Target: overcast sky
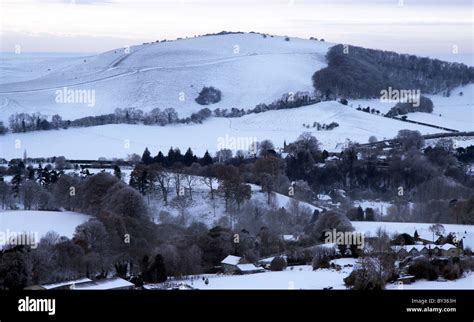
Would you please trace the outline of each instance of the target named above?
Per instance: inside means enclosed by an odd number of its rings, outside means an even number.
[[[473,54],[473,6],[471,0],[326,0],[252,0],[111,0],[107,1],[83,0],[1,0],[0,16],[1,32],[0,51],[13,51],[16,45],[20,45],[23,52],[98,52],[158,39],[171,39],[225,30],[236,31],[254,31],[307,38],[312,36],[329,41],[424,55],[453,56],[453,46],[457,46],[460,55]]]

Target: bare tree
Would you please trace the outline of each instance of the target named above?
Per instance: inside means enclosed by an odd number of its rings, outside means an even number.
[[[189,196],[192,201],[193,199],[193,197],[192,192],[197,183],[199,178],[197,176],[190,174],[187,173],[183,175],[184,177],[184,181],[189,192]]]
[[[20,188],[20,197],[23,204],[24,209],[27,210],[37,209],[38,207],[38,203],[39,199],[38,197],[41,189],[40,185],[39,185],[33,181],[30,180],[23,183]]]
[[[166,169],[159,164],[152,164],[150,168],[150,172],[151,180],[154,185],[155,181],[158,185],[165,205],[166,207],[168,204],[168,197],[171,187],[171,173]]]
[[[170,205],[172,207],[178,211],[180,216],[180,221],[183,226],[187,225],[188,217],[188,208],[189,208],[194,205],[194,203],[192,199],[188,196],[179,196],[180,195],[177,196],[171,200]]]
[[[429,226],[429,231],[431,231],[433,235],[433,241],[434,243],[435,235],[440,237],[441,236],[445,233],[445,229],[443,225],[438,223],[436,224],[432,224],[434,225]]]

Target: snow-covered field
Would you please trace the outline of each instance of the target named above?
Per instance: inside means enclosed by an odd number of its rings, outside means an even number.
[[[210,284],[206,285],[202,279],[195,279],[192,284],[188,281],[184,281],[195,288],[208,290],[227,289],[248,289],[253,290],[257,289],[278,290],[320,289],[331,287],[334,289],[347,289],[344,285],[343,279],[349,275],[354,267],[343,267],[345,264],[355,265],[356,259],[350,258],[345,258],[343,259],[333,260],[334,263],[343,266],[340,271],[336,271],[332,269],[319,269],[314,271],[310,265],[303,265],[290,267],[280,272],[274,272],[268,271],[261,273],[246,275],[207,275]]]
[[[135,107],[147,111],[157,107],[161,108],[174,107],[183,117],[204,107],[194,101],[203,86],[214,86],[222,91],[222,100],[211,108],[251,108],[260,103],[269,103],[286,93],[313,90],[311,78],[314,72],[326,66],[324,55],[334,44],[292,37],[289,42],[280,36],[263,38],[261,34],[231,34],[233,35],[201,37],[121,48],[93,56],[70,60],[46,61],[39,59],[23,63],[27,56],[18,55],[9,58],[8,62],[1,65],[2,85],[0,91],[0,120],[6,120],[10,114],[21,112],[40,112],[47,115],[59,114],[65,119],[73,119],[86,116],[111,113],[117,108]],[[59,104],[55,102],[56,90],[64,88],[95,91],[95,106],[91,107],[81,103]]]
[[[341,258],[330,261],[341,266],[341,270],[337,271],[333,269],[319,269],[314,272],[310,265],[303,265],[290,267],[280,272],[264,271],[266,272],[247,275],[202,275],[209,280],[207,286],[201,276],[181,281],[197,289],[214,290],[226,289],[235,290],[299,290],[310,289],[321,290],[325,288],[331,287],[336,290],[346,290],[343,279],[351,273],[358,259],[350,258]],[[419,280],[411,284],[407,284],[400,287],[398,284],[389,283],[385,286],[387,290],[433,289],[474,289],[474,273],[468,272],[460,279],[452,281],[433,281]],[[344,267],[344,265],[353,265],[349,266]]]
[[[356,231],[369,235],[374,236],[377,229],[381,227],[390,233],[406,233],[412,236],[416,230],[421,238],[433,241],[433,233],[428,228],[433,224],[427,223],[394,222],[367,222],[351,221]],[[446,234],[452,232],[456,234],[459,239],[463,238],[464,247],[474,248],[474,225],[443,224]]]
[[[433,113],[425,113],[419,112],[407,114],[407,118],[411,120],[448,128],[460,131],[474,131],[474,84],[470,84],[465,86],[457,88],[451,91],[450,97],[446,97],[441,95],[424,95],[432,100],[434,106]],[[378,110],[382,113],[388,112],[397,103],[387,103],[377,99],[361,100],[350,100],[349,104],[352,104],[352,108],[356,108],[360,105],[363,109],[369,106]],[[459,95],[462,91],[463,95]]]
[[[0,137],[0,155],[7,159],[23,157],[25,149],[29,157],[65,156],[71,159],[96,159],[100,157],[113,158],[124,158],[133,153],[141,155],[147,146],[155,156],[160,149],[166,153],[170,147],[178,147],[184,152],[189,147],[201,157],[207,149],[211,154],[223,147],[219,143],[228,141],[228,148],[235,150],[247,150],[250,145],[232,146],[232,139],[240,142],[272,140],[276,147],[283,147],[284,141],[293,142],[302,132],[311,132],[321,143],[321,147],[329,151],[340,151],[348,141],[364,143],[373,135],[380,139],[395,137],[400,129],[418,130],[423,134],[443,132],[434,128],[408,123],[361,112],[336,102],[325,102],[290,110],[278,110],[255,114],[251,114],[238,118],[211,118],[202,124],[159,126],[132,125],[122,124],[70,129],[8,134]],[[337,122],[340,126],[330,131],[317,131],[313,128],[306,128],[302,125],[316,122],[323,123]]]
[[[24,233],[33,235],[39,238],[43,237],[48,231],[55,231],[61,236],[72,237],[77,226],[89,220],[90,216],[78,213],[72,212],[35,211],[0,211],[0,232],[8,236],[8,232],[12,234],[19,234]]]
[[[83,59],[87,59],[83,53],[79,54],[63,53],[24,53],[0,52],[0,84],[25,81],[31,80],[49,75],[64,68],[69,68],[83,63]]]

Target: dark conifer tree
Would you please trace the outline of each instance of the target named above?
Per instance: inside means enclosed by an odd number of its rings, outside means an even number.
[[[166,160],[162,152],[160,150],[159,152],[153,159],[155,163],[158,163],[165,164]]]
[[[357,215],[356,219],[359,221],[363,221],[364,219],[364,212],[361,206],[360,205],[357,209]]]
[[[206,166],[212,164],[213,162],[213,160],[208,151],[206,151],[203,157],[200,161],[200,162],[202,166]]]
[[[152,159],[151,154],[147,147],[142,155],[142,159],[141,159],[144,164],[147,165],[151,164],[153,161],[153,157]]]
[[[195,155],[193,153],[191,149],[192,148],[188,148],[188,149],[185,154],[183,158],[183,159],[185,166],[189,167],[193,163],[197,161],[197,159]]]
[[[119,166],[117,165],[115,165],[114,168],[114,176],[121,180],[122,176],[121,170]]]
[[[166,159],[166,166],[172,166],[176,161],[175,150],[171,147],[168,152]]]

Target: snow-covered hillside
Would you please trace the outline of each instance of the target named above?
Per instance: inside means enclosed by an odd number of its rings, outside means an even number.
[[[65,68],[69,68],[82,64],[84,59],[88,59],[82,54],[60,53],[26,53],[0,52],[0,84],[26,81],[46,76],[59,70]]]
[[[220,197],[210,198],[210,188],[203,182],[201,177],[193,176],[193,196],[192,201],[186,209],[185,222],[188,224],[194,221],[204,223],[210,227],[218,225],[218,221],[225,215],[225,201]],[[250,200],[262,206],[262,208],[271,208],[275,209],[283,207],[290,209],[292,200],[301,208],[307,208],[311,213],[315,210],[322,211],[322,209],[308,203],[299,201],[293,198],[277,193],[272,193],[270,205],[267,204],[267,194],[263,192],[261,186],[250,184],[252,193]],[[160,223],[160,219],[159,215],[161,211],[169,212],[174,218],[180,218],[180,211],[169,203],[166,207],[160,197],[153,196],[146,198],[152,209],[152,215],[156,223]],[[177,196],[175,191],[172,191],[168,197],[171,200]],[[219,182],[213,183],[214,189],[219,188]]]
[[[474,84],[470,84],[465,86],[457,88],[451,91],[451,95],[447,97],[440,94],[436,95],[424,95],[432,100],[434,106],[433,113],[425,113],[419,112],[407,114],[407,118],[411,120],[448,128],[460,131],[474,131]],[[364,100],[361,99],[357,100],[350,100],[351,107],[356,108],[360,105],[363,108],[370,107],[378,110],[382,113],[388,112],[397,103],[389,103],[376,99]]]
[[[38,60],[37,65],[33,62],[28,63],[28,70],[50,70],[46,76],[41,72],[27,72],[20,53],[16,67],[11,58],[7,67],[2,66],[2,85],[0,91],[0,120],[4,120],[11,114],[19,112],[40,112],[47,115],[59,114],[66,119],[73,119],[85,116],[111,113],[117,108],[135,107],[147,111],[157,107],[161,108],[174,107],[182,117],[203,108],[194,101],[203,86],[214,86],[222,91],[222,101],[211,106],[215,108],[252,108],[259,103],[269,103],[289,92],[312,91],[311,77],[315,71],[326,66],[324,55],[333,44],[318,41],[295,38],[285,41],[285,37],[276,36],[264,38],[261,34],[231,34],[227,35],[200,37],[169,42],[153,43],[117,49],[94,56],[71,60],[69,66],[64,66],[64,59],[58,62]],[[95,91],[95,106],[90,107],[85,104],[57,104],[55,91],[64,87]],[[28,78],[29,74],[33,79],[21,82],[9,83]],[[21,77],[13,77],[16,73],[24,75]],[[36,78],[39,74],[44,77]]]
[[[73,212],[36,211],[0,211],[0,232],[6,235],[9,231],[10,234],[17,234],[26,233],[40,238],[50,231],[55,231],[61,236],[72,237],[77,226],[89,220],[90,216]]]
[[[158,126],[130,125],[122,124],[70,129],[8,134],[0,137],[0,155],[7,159],[23,157],[25,149],[29,157],[65,156],[71,159],[96,159],[100,157],[113,158],[124,158],[133,153],[141,155],[147,146],[154,155],[160,150],[166,152],[171,147],[178,147],[184,152],[189,147],[200,156],[207,150],[213,154],[221,148],[219,143],[226,138],[245,139],[252,141],[272,140],[276,147],[283,147],[284,140],[288,143],[296,140],[301,133],[310,132],[322,143],[321,148],[331,151],[341,151],[347,141],[366,143],[372,134],[379,139],[394,138],[401,129],[419,130],[423,134],[443,132],[438,129],[391,119],[362,112],[333,101],[289,110],[277,110],[256,114],[251,114],[238,118],[212,118],[201,124]],[[336,122],[340,125],[331,131],[317,131],[313,128],[306,128],[302,124],[312,124],[313,122],[326,123]],[[234,149],[229,143],[229,148],[233,150],[246,150],[249,146],[238,147]]]

